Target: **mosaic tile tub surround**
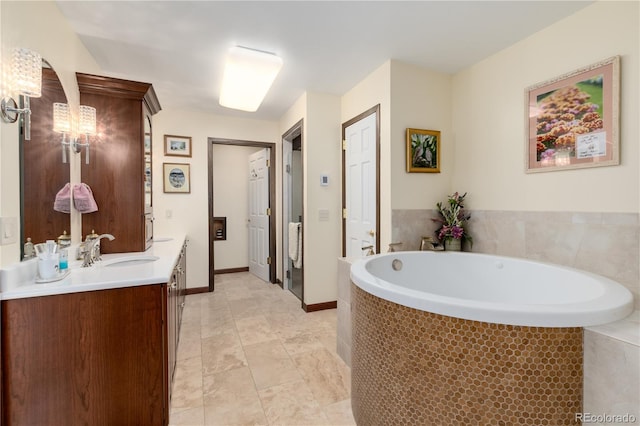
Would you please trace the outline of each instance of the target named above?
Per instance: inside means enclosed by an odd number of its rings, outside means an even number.
[[[582,327],[555,328],[502,325],[460,319],[417,310],[399,305],[374,296],[352,284],[352,408],[357,424],[407,424],[425,425],[496,424],[575,425],[576,413],[582,412],[583,367],[582,363],[583,343]]]

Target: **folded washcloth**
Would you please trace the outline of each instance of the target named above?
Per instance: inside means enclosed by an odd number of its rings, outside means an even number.
[[[71,188],[69,183],[66,183],[62,189],[58,191],[55,197],[54,204],[54,210],[64,213],[70,213]]]
[[[98,207],[93,195],[91,188],[87,184],[82,183],[78,184],[75,184],[73,188],[73,195],[74,205],[77,210],[81,213],[85,214],[94,212],[98,210]]]

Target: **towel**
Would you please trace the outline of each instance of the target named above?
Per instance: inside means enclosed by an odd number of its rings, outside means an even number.
[[[300,269],[302,266],[302,224],[298,222],[289,223],[289,256],[293,262],[293,267]]]
[[[85,214],[94,212],[98,210],[98,207],[93,195],[91,188],[87,184],[82,183],[78,184],[75,184],[73,188],[73,193],[74,205],[77,210],[81,213]]]
[[[66,183],[62,189],[58,191],[55,197],[54,204],[54,210],[64,213],[70,213],[71,195],[71,191],[70,184]]]

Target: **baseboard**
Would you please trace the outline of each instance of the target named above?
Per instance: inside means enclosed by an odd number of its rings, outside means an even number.
[[[315,304],[308,305],[303,302],[302,306],[305,312],[313,312],[322,310],[333,309],[337,308],[337,301],[333,301],[329,302],[326,302]]]
[[[198,287],[196,288],[186,288],[185,293],[187,295],[193,294],[197,294],[209,292],[209,288],[207,287]]]
[[[214,274],[224,274],[242,272],[247,272],[249,271],[249,267],[242,267],[238,268],[234,268],[222,269],[214,270]]]

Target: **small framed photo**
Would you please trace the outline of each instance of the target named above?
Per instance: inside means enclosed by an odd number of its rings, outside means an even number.
[[[145,133],[144,138],[144,150],[145,154],[151,154],[151,134],[149,133]]]
[[[164,154],[167,156],[192,157],[191,144],[191,137],[171,135],[165,135],[164,138],[165,146],[165,150]]]
[[[163,163],[164,193],[190,193],[190,164],[176,163]]]
[[[406,171],[409,173],[440,173],[440,131],[407,128],[406,133]]]
[[[525,118],[526,122],[525,159],[525,171],[529,173],[614,165],[619,165],[619,98],[620,94],[619,77],[619,55],[538,84],[528,87],[525,92]]]

